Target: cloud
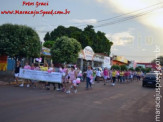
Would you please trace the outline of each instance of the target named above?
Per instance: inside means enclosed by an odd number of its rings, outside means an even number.
[[[133,0],[135,1],[131,0],[96,0],[96,2],[97,2],[104,5],[105,6],[110,8],[108,9],[112,8],[115,12],[122,14],[127,13],[134,11],[136,11],[138,12],[137,13],[133,13],[129,15],[134,15],[136,14],[141,13],[152,10],[155,10],[143,16],[136,18],[136,20],[137,20],[141,23],[150,27],[154,27],[156,28],[163,29],[163,22],[162,24],[163,18],[163,3],[162,3],[158,5],[152,6],[153,5],[161,2],[161,0],[158,1],[154,0]],[[137,11],[137,10],[139,10],[142,9],[141,11]],[[147,8],[148,7],[150,6],[150,8]],[[146,8],[147,9],[145,9],[142,8]],[[158,9],[155,9],[156,8]]]
[[[113,42],[114,45],[112,46],[124,46],[128,44],[133,42],[135,37],[132,35],[130,31],[125,31],[127,32],[123,32],[111,34],[106,34],[106,36],[109,40]]]
[[[93,24],[97,23],[97,20],[95,19],[73,19],[72,22],[74,22],[82,24],[82,23],[85,24]]]

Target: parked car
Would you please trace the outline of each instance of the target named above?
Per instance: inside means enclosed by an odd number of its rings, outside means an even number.
[[[143,79],[142,84],[143,88],[145,86],[150,86],[155,87],[156,85],[156,80],[157,74],[155,73],[147,73]]]

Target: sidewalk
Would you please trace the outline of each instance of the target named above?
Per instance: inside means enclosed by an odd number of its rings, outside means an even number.
[[[2,81],[0,81],[0,86],[10,85],[9,84],[9,83]]]
[[[15,81],[14,80],[14,73],[13,75],[12,71],[0,71],[0,81],[9,82]]]

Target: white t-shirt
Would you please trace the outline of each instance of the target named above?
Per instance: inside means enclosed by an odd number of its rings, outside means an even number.
[[[96,71],[96,76],[102,77],[101,76],[101,72],[100,71]]]

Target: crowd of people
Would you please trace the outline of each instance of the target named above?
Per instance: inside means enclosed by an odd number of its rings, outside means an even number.
[[[60,70],[55,70],[55,68],[53,64],[50,65],[50,66],[46,63],[44,63],[43,67],[42,65],[41,67],[39,63],[32,63],[30,66],[27,62],[24,67],[21,67],[20,62],[18,61],[15,68],[15,80],[18,86],[18,78],[19,76],[20,68],[23,68],[27,70],[33,70],[42,71],[46,71],[50,73],[53,72],[60,72],[62,75],[62,83],[54,83],[39,81],[34,80],[26,79],[23,80],[22,84],[19,85],[22,87],[24,86],[24,81],[28,82],[27,83],[27,87],[34,86],[32,87],[36,87],[36,86],[38,83],[48,88],[51,85],[49,84],[53,84],[56,89],[57,90],[59,91],[60,90],[66,92],[67,94],[71,93],[71,89],[73,89],[75,94],[76,92],[77,94],[77,87],[79,84],[82,78],[82,71],[80,71],[80,69],[74,66],[72,66],[69,68],[68,69],[66,65],[64,66],[62,66],[58,69]],[[58,84],[58,87],[56,88],[56,84]]]
[[[36,87],[38,83],[39,84],[40,84],[48,89],[51,83],[53,85],[56,90],[65,92],[65,93],[69,94],[73,91],[75,93],[77,93],[77,88],[79,85],[81,81],[86,81],[86,89],[92,89],[92,87],[95,83],[95,80],[97,83],[101,81],[104,82],[104,85],[108,84],[106,83],[111,83],[112,86],[115,86],[116,81],[117,82],[121,83],[130,82],[134,80],[140,81],[139,80],[144,77],[144,73],[140,71],[139,72],[135,71],[126,70],[126,71],[112,69],[104,68],[103,70],[99,68],[98,69],[94,69],[90,66],[87,67],[87,71],[83,72],[75,65],[70,67],[67,67],[67,65],[61,66],[57,71],[53,64],[50,65],[50,66],[46,63],[42,66],[41,67],[39,63],[32,63],[30,66],[27,62],[23,68],[29,70],[46,71],[50,73],[53,72],[60,72],[62,75],[62,83],[54,83],[39,81],[27,79],[23,80],[26,81],[28,83],[27,86],[28,87]],[[21,67],[21,66],[19,61],[18,61],[15,68],[15,78],[17,85],[18,83],[19,72]],[[19,86],[23,86],[22,87],[24,86],[24,82]],[[56,86],[57,84],[57,88]]]

